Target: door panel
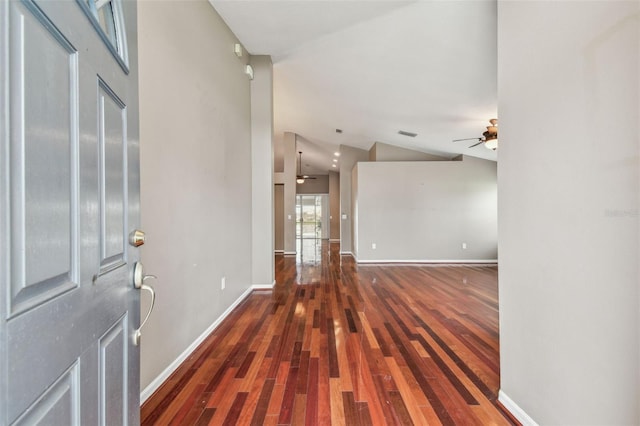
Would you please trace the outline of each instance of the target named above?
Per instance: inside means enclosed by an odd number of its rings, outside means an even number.
[[[51,425],[69,425],[78,424],[80,410],[79,399],[79,387],[78,382],[77,363],[70,368],[32,405],[31,409],[18,419],[15,425],[32,425],[36,424]]]
[[[126,395],[126,375],[127,371],[125,367],[127,360],[127,317],[123,316],[101,339],[99,344],[100,350],[99,364],[100,368],[100,425],[114,425],[126,423],[127,400]]]
[[[10,54],[11,69],[10,86],[15,89],[10,96],[11,120],[11,199],[12,203],[11,226],[12,230],[11,251],[11,314],[20,313],[77,286],[77,263],[74,257],[77,252],[77,193],[75,185],[77,142],[77,64],[75,60],[75,51],[64,37],[54,29],[42,14],[29,12],[24,5],[17,5],[11,11],[10,31],[13,38]],[[53,71],[49,74],[41,72],[41,58],[46,58]]]
[[[100,244],[101,274],[124,264],[125,257],[126,190],[127,184],[126,149],[126,106],[107,85],[104,81],[99,80],[99,103],[98,107],[100,166]]]
[[[128,55],[114,56],[114,46],[99,33],[100,26],[86,15],[86,3],[65,0],[53,1],[12,0],[0,2],[0,98],[9,100],[0,104],[0,290],[0,388],[0,424],[137,424],[139,420],[139,349],[133,345],[133,333],[139,322],[139,293],[132,286],[132,267],[139,257],[138,249],[128,245],[128,234],[139,226],[139,187],[136,40],[136,4],[127,0],[113,9],[122,10],[129,30]]]

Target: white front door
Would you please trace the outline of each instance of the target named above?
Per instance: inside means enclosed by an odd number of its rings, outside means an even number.
[[[136,6],[134,2],[114,0],[4,0],[0,2],[0,300],[0,424],[105,425],[139,424],[139,351],[132,338],[139,323],[139,291],[132,286],[132,269],[139,256],[138,249],[129,244],[129,234],[139,226],[139,187]]]

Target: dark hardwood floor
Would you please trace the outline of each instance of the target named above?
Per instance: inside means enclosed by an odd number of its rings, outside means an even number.
[[[227,425],[389,425],[514,424],[496,403],[499,380],[499,362],[497,268],[493,266],[401,265],[357,265],[350,256],[340,256],[336,243],[330,246],[305,242],[304,252],[297,257],[276,256],[276,288],[272,291],[255,291],[237,308],[142,407],[142,424]]]

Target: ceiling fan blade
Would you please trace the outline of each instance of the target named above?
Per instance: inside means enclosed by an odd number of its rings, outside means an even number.
[[[463,141],[472,140],[481,140],[481,138],[475,137],[474,138],[470,138],[460,139],[453,140],[453,142]]]
[[[483,141],[485,140],[480,140],[479,142],[468,147],[471,148],[477,146],[485,142]]]

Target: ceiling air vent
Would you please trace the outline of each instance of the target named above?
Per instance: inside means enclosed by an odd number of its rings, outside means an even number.
[[[416,137],[417,135],[417,133],[409,132],[401,130],[397,132],[399,133],[398,134],[410,137]]]

